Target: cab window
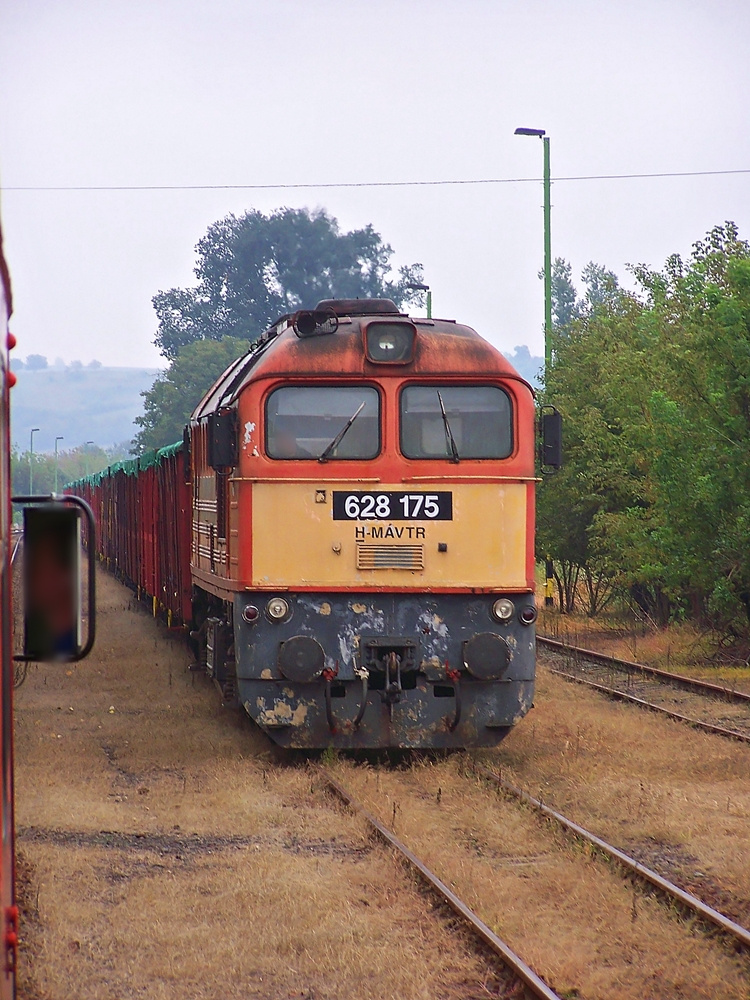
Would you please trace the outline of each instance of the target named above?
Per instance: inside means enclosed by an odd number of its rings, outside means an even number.
[[[367,386],[285,386],[272,392],[266,404],[266,452],[273,459],[318,460],[362,460],[375,458],[380,452],[380,398],[377,389]]]
[[[400,399],[400,431],[401,451],[407,458],[422,459],[446,459],[456,461],[467,459],[506,459],[512,452],[512,409],[510,397],[502,388],[492,386],[411,385],[403,389]]]

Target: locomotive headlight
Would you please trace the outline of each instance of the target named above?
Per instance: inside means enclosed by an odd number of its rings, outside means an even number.
[[[289,615],[289,604],[284,598],[276,597],[268,601],[266,608],[266,613],[269,619],[273,621],[284,621]]]
[[[494,602],[492,606],[492,615],[498,620],[502,622],[507,622],[512,618],[515,609],[513,604],[508,598],[503,598]]]
[[[413,359],[416,334],[416,328],[409,322],[376,322],[368,325],[366,332],[366,352],[368,360],[379,363],[408,363]]]

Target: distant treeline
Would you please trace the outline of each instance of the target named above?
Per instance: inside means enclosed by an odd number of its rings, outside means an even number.
[[[29,369],[30,370],[42,370],[52,367],[59,369],[69,368],[75,370],[84,368],[84,364],[79,360],[74,360],[67,364],[60,358],[56,358],[51,367],[46,356],[38,354],[29,354],[24,362],[20,357],[13,357],[11,361],[11,367],[15,370]],[[94,358],[85,365],[86,368],[97,369],[102,367],[102,363]]]

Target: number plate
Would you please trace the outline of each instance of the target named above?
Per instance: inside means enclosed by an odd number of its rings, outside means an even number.
[[[429,493],[396,491],[388,492],[355,492],[333,491],[333,520],[381,520],[406,521],[425,520],[452,520],[452,493],[448,491]]]

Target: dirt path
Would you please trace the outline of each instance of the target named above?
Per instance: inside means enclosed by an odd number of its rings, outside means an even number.
[[[17,825],[24,904],[19,996],[43,1000],[202,998],[443,998],[499,996],[490,970],[432,915],[430,905],[384,850],[369,842],[359,821],[340,808],[323,804],[305,768],[278,766],[271,744],[240,714],[221,709],[218,694],[202,676],[187,672],[188,647],[151,619],[125,588],[103,573],[99,577],[99,635],[94,655],[76,666],[33,666],[16,700]]]

